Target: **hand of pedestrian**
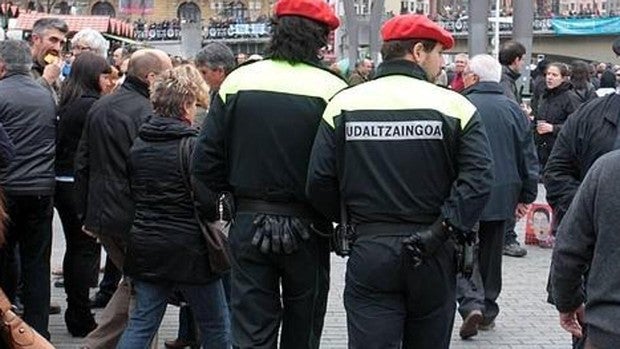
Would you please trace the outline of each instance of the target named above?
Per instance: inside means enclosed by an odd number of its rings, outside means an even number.
[[[518,203],[515,212],[515,218],[518,220],[522,219],[527,213],[531,205],[523,203]]]
[[[563,329],[568,332],[572,334],[574,337],[581,338],[583,334],[582,328],[584,321],[585,312],[585,308],[583,304],[578,307],[578,308],[571,312],[564,313],[560,313],[560,324]]]
[[[531,117],[532,109],[528,104],[524,103],[522,103],[521,106],[521,108],[528,118],[531,120]]]
[[[54,62],[46,65],[43,72],[42,76],[46,81],[50,85],[54,83],[60,76],[62,68],[62,62],[59,58]]]
[[[544,122],[538,122],[536,127],[537,133],[542,135],[543,134],[552,133],[553,131],[553,125],[549,123],[542,121]]]

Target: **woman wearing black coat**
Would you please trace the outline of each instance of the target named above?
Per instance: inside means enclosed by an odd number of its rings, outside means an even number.
[[[63,264],[64,285],[67,296],[67,309],[65,313],[65,321],[69,332],[75,337],[83,337],[97,326],[90,310],[89,287],[96,284],[99,270],[100,248],[95,239],[82,232],[74,180],[74,160],[88,111],[109,83],[108,74],[112,71],[104,58],[86,51],[73,62],[71,74],[64,84],[59,105],[55,166],[56,176],[56,186],[54,204],[60,216],[66,241],[66,248]]]
[[[546,89],[542,96],[535,114],[535,142],[537,146],[539,160],[542,172],[550,154],[556,138],[568,116],[578,108],[581,102],[578,96],[572,89],[572,84],[568,81],[569,71],[568,67],[562,63],[551,63],[548,67],[545,75]]]
[[[190,153],[182,151],[182,142],[188,142],[192,150],[198,131],[190,125],[196,113],[196,104],[208,105],[208,89],[199,72],[188,64],[164,72],[158,79],[150,93],[155,113],[141,127],[137,138],[132,146],[128,164],[132,197],[135,204],[134,220],[130,232],[124,270],[125,274],[131,277],[136,294],[136,306],[130,314],[128,325],[119,342],[117,349],[139,349],[148,347],[159,326],[166,308],[168,298],[175,290],[179,290],[192,308],[202,339],[201,347],[211,349],[222,349],[230,347],[230,321],[223,287],[219,275],[212,272],[209,263],[207,247],[196,217],[190,190],[185,176],[189,173]]]

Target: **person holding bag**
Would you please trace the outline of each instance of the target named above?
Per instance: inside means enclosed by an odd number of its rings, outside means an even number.
[[[146,348],[157,331],[166,308],[168,297],[178,289],[192,306],[202,337],[201,347],[212,349],[230,348],[230,320],[221,279],[210,263],[209,250],[193,205],[192,192],[185,177],[188,172],[189,160],[183,158],[183,154],[189,158],[198,131],[190,125],[196,113],[196,104],[208,105],[208,89],[196,68],[186,65],[163,72],[152,88],[150,97],[156,114],[149,117],[140,129],[139,134],[132,147],[128,163],[132,198],[135,204],[135,215],[130,233],[124,271],[131,279],[136,293],[136,307],[130,314],[128,325],[118,345],[119,349],[129,348],[133,349]]]

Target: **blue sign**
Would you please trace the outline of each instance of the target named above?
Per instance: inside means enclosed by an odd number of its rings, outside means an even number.
[[[557,35],[585,35],[608,34],[620,34],[620,17],[612,17],[608,18],[582,18],[552,19],[552,27]]]

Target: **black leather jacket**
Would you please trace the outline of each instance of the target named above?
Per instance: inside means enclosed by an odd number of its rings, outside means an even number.
[[[8,195],[39,195],[48,196],[53,195],[55,183],[54,161],[55,157],[56,109],[54,101],[50,93],[39,84],[28,74],[11,74],[0,80],[0,121],[15,146],[15,156],[11,163],[1,173],[1,185]]]

